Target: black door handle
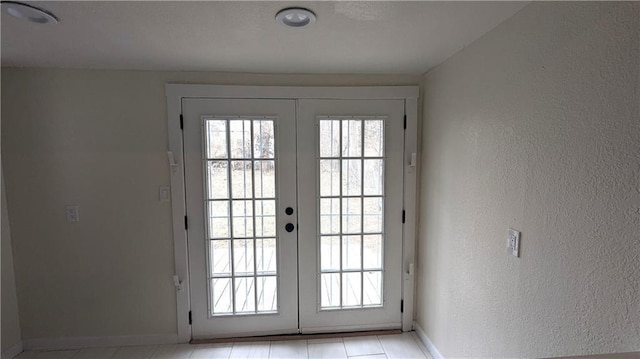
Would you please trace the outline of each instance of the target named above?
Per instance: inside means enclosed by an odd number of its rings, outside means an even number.
[[[285,230],[288,232],[292,232],[295,228],[295,226],[291,223],[287,223],[285,226]]]
[[[285,213],[288,215],[292,215],[294,211],[292,207],[288,207],[285,209]]]

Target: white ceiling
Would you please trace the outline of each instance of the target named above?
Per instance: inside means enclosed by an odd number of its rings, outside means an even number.
[[[59,17],[60,23],[53,25],[41,25],[20,21],[3,13],[1,24],[1,54],[2,66],[163,70],[194,70],[285,73],[394,73],[421,74],[469,44],[525,6],[528,2],[345,2],[282,2],[260,1],[256,2],[122,1],[42,1],[28,3],[47,9]],[[308,28],[290,29],[276,23],[274,17],[278,10],[295,5],[303,6],[317,13],[317,22]]]

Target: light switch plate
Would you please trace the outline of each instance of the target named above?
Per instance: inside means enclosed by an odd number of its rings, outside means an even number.
[[[508,248],[508,253],[516,257],[519,257],[520,239],[520,232],[514,229],[509,228],[508,233],[508,243],[507,250]]]
[[[67,222],[79,222],[79,218],[78,207],[77,205],[70,205],[66,206],[66,212]]]

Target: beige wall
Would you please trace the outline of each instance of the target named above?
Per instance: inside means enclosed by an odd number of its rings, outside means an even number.
[[[444,357],[538,357],[640,350],[640,2],[559,3],[533,3],[428,74],[425,79],[420,243],[419,247],[418,322]],[[506,254],[506,237],[509,226],[522,231],[520,259]]]
[[[164,84],[168,82],[262,85],[415,85],[421,82],[420,76],[314,75],[268,75],[212,73],[21,69],[6,69],[2,70],[2,148],[13,236],[23,338],[77,337],[176,333],[176,308],[173,281],[173,251],[170,204],[158,202],[158,186],[170,184],[167,157],[167,126]],[[80,223],[67,223],[65,214],[66,204],[79,204]]]
[[[0,315],[1,319],[1,337],[0,352],[4,352],[21,342],[20,326],[18,314],[18,307],[14,269],[13,253],[6,201],[4,177],[3,171],[0,175],[2,177],[1,184],[1,259],[1,311]]]

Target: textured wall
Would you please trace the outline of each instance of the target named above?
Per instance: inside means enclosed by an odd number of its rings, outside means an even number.
[[[1,259],[1,314],[1,339],[0,352],[4,352],[20,342],[21,338],[17,299],[11,234],[8,221],[8,214],[6,200],[4,178],[2,178],[1,189]],[[4,177],[4,172],[0,176]]]
[[[212,73],[6,69],[2,70],[2,150],[14,247],[23,339],[176,333],[176,304],[172,279],[174,263],[170,204],[158,202],[158,186],[170,183],[167,159],[167,125],[164,86],[166,82],[269,85],[415,85],[421,82],[421,76],[314,75],[269,75]],[[66,223],[65,210],[66,204],[79,204],[80,223]]]
[[[530,5],[426,75],[423,136],[421,219],[419,252],[418,321],[444,357],[538,357],[640,350],[640,2],[543,2]],[[522,231],[521,258],[508,256],[505,249],[508,226]]]

